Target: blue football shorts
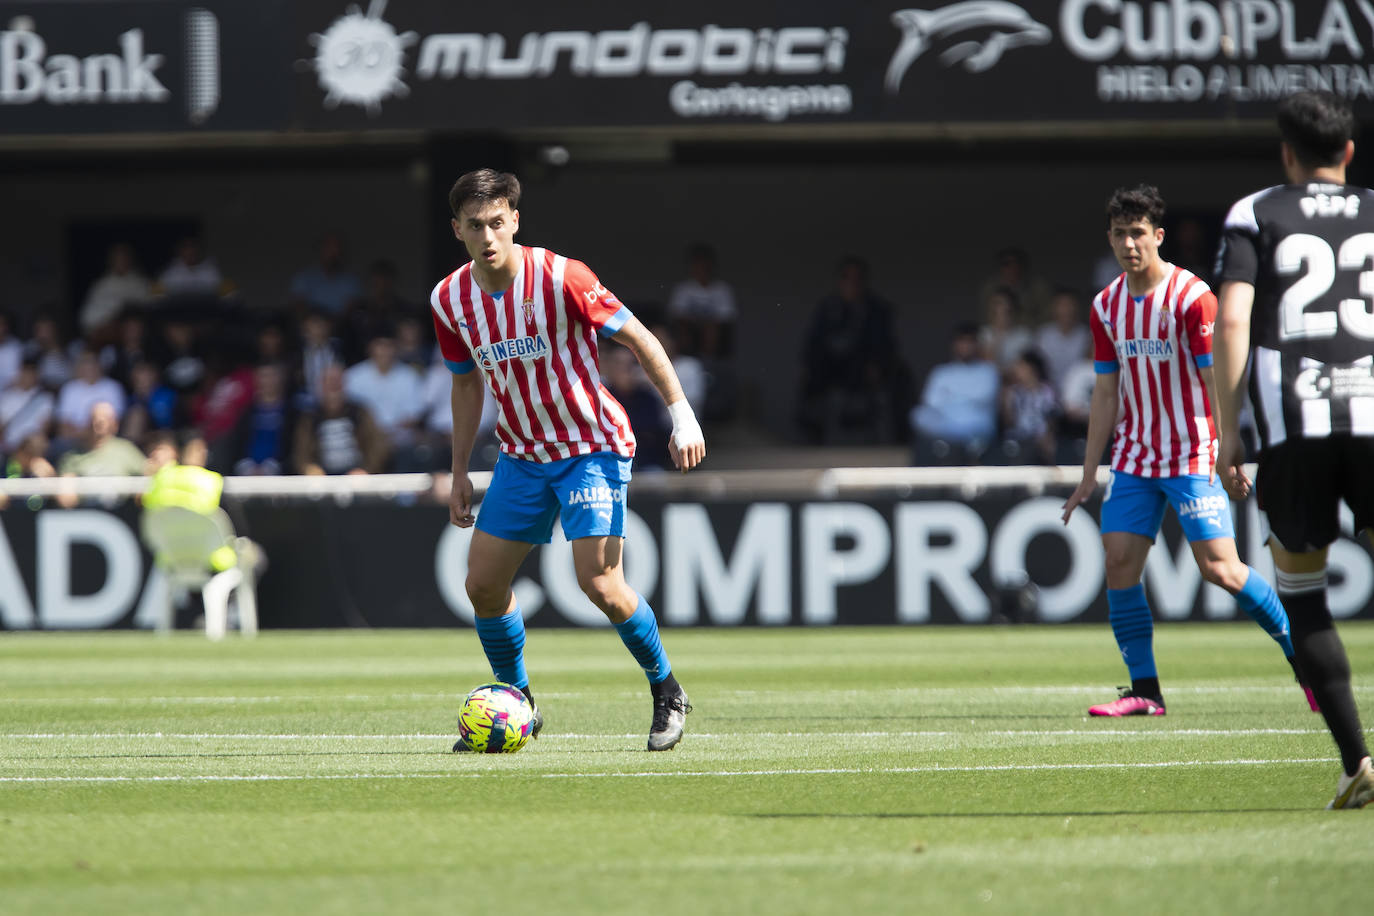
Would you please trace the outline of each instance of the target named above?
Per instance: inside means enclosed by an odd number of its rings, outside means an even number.
[[[554,521],[560,517],[567,540],[599,536],[624,537],[624,524],[631,470],[631,460],[610,452],[598,452],[546,463],[500,455],[494,469],[492,479],[479,508],[476,528],[499,538],[533,544],[551,542]]]
[[[1173,506],[1186,538],[1191,542],[1234,536],[1229,499],[1218,478],[1209,483],[1207,475],[1189,475],[1159,478],[1147,478],[1113,470],[1104,495],[1100,516],[1100,530],[1104,533],[1121,531],[1155,539],[1162,523],[1166,502]]]

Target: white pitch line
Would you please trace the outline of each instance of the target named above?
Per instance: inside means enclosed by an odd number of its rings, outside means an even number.
[[[1104,727],[1097,729],[994,730],[912,730],[908,731],[814,732],[691,733],[691,738],[719,740],[743,738],[785,739],[790,738],[817,739],[833,738],[846,740],[868,737],[876,738],[988,736],[1011,737],[1061,736],[1122,737],[1195,736],[1237,737],[1271,735],[1327,735],[1327,729],[1266,728],[1224,729],[1193,728],[1121,730]],[[137,732],[133,733],[0,733],[0,741],[8,739],[37,740],[121,740],[125,739],[306,741],[315,740],[362,741],[375,740],[452,740],[453,734],[401,733],[397,734],[200,733]],[[640,737],[640,733],[610,734],[556,733],[541,736],[541,740],[614,740]],[[1365,730],[1374,733],[1374,727]]]
[[[1145,768],[1258,766],[1324,764],[1335,762],[1337,758],[1314,758],[1197,760],[1129,763],[1082,763],[968,766],[921,766],[917,767],[724,770],[597,772],[503,773],[497,771],[413,774],[381,773],[291,775],[275,774],[213,775],[0,777],[0,783],[95,783],[224,782],[347,780],[460,779],[484,778],[495,775],[508,775],[529,778],[552,779],[705,777],[721,778],[771,776],[932,774],[936,773],[1071,770],[1099,770]]]

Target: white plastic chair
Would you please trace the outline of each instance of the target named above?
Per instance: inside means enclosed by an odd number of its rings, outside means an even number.
[[[167,577],[166,601],[158,625],[159,630],[171,630],[175,603],[191,589],[200,589],[204,605],[206,634],[210,640],[221,640],[227,631],[229,598],[232,591],[237,599],[239,629],[243,636],[250,637],[257,633],[256,578],[257,546],[246,537],[237,537],[226,513],[221,508],[208,516],[176,505],[144,511],[141,526],[144,542],[154,554],[155,563]],[[211,564],[211,556],[226,545],[235,552],[236,565],[216,573]]]

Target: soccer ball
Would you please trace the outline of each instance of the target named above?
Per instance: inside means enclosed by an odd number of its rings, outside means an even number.
[[[529,742],[533,729],[534,710],[522,691],[511,685],[499,681],[478,686],[467,695],[459,714],[459,733],[474,753],[512,753],[521,749]]]

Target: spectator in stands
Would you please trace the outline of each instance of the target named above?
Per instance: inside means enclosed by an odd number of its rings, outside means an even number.
[[[1207,230],[1203,222],[1195,217],[1187,216],[1178,219],[1172,228],[1166,234],[1170,250],[1170,262],[1191,272],[1210,285],[1214,264],[1211,253],[1216,247],[1209,241]],[[1220,214],[1216,214],[1215,223],[1221,225]]]
[[[234,429],[251,402],[253,395],[253,371],[250,367],[233,362],[221,351],[211,351],[208,363],[206,378],[201,390],[191,401],[191,413],[194,423],[202,432],[211,452],[211,468],[217,470],[228,467],[223,463],[225,439]]]
[[[333,474],[363,474],[380,472],[385,466],[388,451],[386,437],[374,422],[367,408],[349,399],[345,393],[344,370],[335,365],[326,368],[322,374],[318,406],[297,421],[292,460],[299,472],[312,475]]]
[[[128,389],[132,383],[132,370],[136,363],[153,359],[148,346],[146,322],[142,314],[130,313],[120,318],[117,325],[115,342],[101,349],[102,364],[109,375]]]
[[[145,476],[151,477],[164,467],[178,463],[179,454],[177,434],[170,430],[158,430],[150,434],[146,445]]]
[[[979,344],[984,358],[994,363],[1005,374],[1023,352],[1033,346],[1033,334],[1022,322],[1020,307],[1016,293],[1009,288],[998,288],[989,295],[984,304],[985,322],[979,332]]]
[[[33,434],[21,441],[9,457],[6,464],[6,478],[48,478],[56,476],[56,470],[45,456],[50,445],[47,438],[42,432]]]
[[[984,281],[979,291],[979,301],[986,303],[994,292],[1000,289],[1010,290],[1019,304],[1023,320],[1029,325],[1036,325],[1048,319],[1048,304],[1050,296],[1050,288],[1044,279],[1033,274],[1028,253],[1021,248],[1009,247],[997,252],[995,272]]]
[[[100,400],[91,406],[88,425],[84,435],[84,450],[73,451],[64,456],[58,468],[62,476],[138,476],[143,474],[146,456],[135,444],[118,436],[119,415],[114,405]]]
[[[206,366],[192,325],[186,321],[177,319],[164,322],[162,330],[161,360],[164,381],[182,396],[188,396],[200,387],[205,378]]]
[[[1097,375],[1090,342],[1073,362],[1063,376],[1057,391],[1060,407],[1060,417],[1057,427],[1058,449],[1057,462],[1063,464],[1081,464],[1085,457],[1087,429],[1091,406],[1091,398]]]
[[[423,374],[427,372],[431,364],[434,347],[429,337],[429,324],[420,320],[415,314],[401,316],[396,323],[397,361],[401,364],[409,366],[418,373]]]
[[[116,324],[122,312],[129,306],[141,306],[151,298],[152,286],[149,280],[139,269],[132,246],[121,242],[109,250],[107,271],[89,288],[80,313],[80,324],[83,334],[89,339],[103,341],[113,336]]]
[[[301,320],[301,356],[297,374],[297,386],[303,395],[302,404],[307,407],[312,406],[319,397],[321,380],[326,370],[332,366],[344,366],[340,345],[333,335],[333,322],[329,315],[321,309],[309,309]]]
[[[73,370],[72,360],[64,343],[57,320],[50,316],[40,316],[34,320],[31,337],[25,346],[25,358],[36,361],[39,381],[46,388],[55,391],[72,378]]]
[[[397,362],[397,348],[393,330],[382,326],[368,345],[369,358],[347,369],[345,386],[348,398],[367,408],[373,419],[386,436],[391,454],[391,470],[403,472],[416,469],[414,451],[424,404],[422,379],[415,369]]]
[[[20,372],[11,385],[0,392],[0,445],[6,454],[13,453],[23,441],[36,434],[45,433],[52,418],[55,402],[54,396],[40,385],[38,363],[28,358],[21,365]]]
[[[316,263],[297,272],[290,282],[291,299],[298,309],[320,308],[333,315],[342,315],[362,294],[362,285],[357,275],[347,269],[345,246],[342,236],[331,232],[321,240]]]
[[[159,276],[155,291],[167,297],[187,297],[218,296],[227,291],[227,284],[214,259],[206,253],[202,241],[195,237],[185,237],[178,243],[175,257]]]
[[[24,345],[13,335],[12,318],[8,312],[0,311],[0,389],[9,386],[18,375],[24,356]]]
[[[1037,352],[1032,349],[1024,352],[1010,367],[1009,377],[1001,392],[1002,426],[1003,431],[1000,460],[1010,464],[1053,464],[1056,452],[1055,423],[1058,408],[1054,390],[1047,380],[1044,362]]]
[[[47,478],[54,477],[56,473],[51,464],[44,456],[48,446],[48,439],[41,433],[36,433],[21,441],[15,449],[10,452],[5,463],[5,477],[12,479],[23,478]],[[35,511],[43,507],[43,498],[37,495],[28,497],[27,504],[30,509]],[[10,500],[9,495],[0,491],[0,511],[8,507]]]
[[[116,430],[126,404],[125,392],[120,384],[103,373],[96,350],[88,346],[80,351],[76,361],[75,376],[60,388],[56,411],[60,444],[64,448],[70,448],[89,435],[92,407],[103,402],[112,408],[116,417]]]
[[[364,293],[353,305],[344,316],[338,329],[342,336],[345,357],[350,364],[366,358],[368,342],[379,328],[394,327],[403,316],[412,315],[423,317],[427,324],[430,319],[427,312],[404,298],[399,291],[399,270],[393,261],[379,258],[370,265],[367,275]]]
[[[673,425],[667,416],[662,399],[643,372],[633,352],[623,346],[608,344],[601,348],[601,377],[608,391],[624,408],[637,442],[633,463],[634,470],[672,468],[673,464],[668,445]]]
[[[951,347],[952,359],[933,368],[925,384],[920,403],[911,411],[910,420],[915,439],[914,456],[916,464],[950,463],[957,464],[977,463],[994,439],[997,429],[998,396],[1000,380],[996,365],[980,356],[977,324],[965,323],[956,328]]]
[[[292,355],[289,351],[287,337],[284,327],[278,320],[273,319],[265,322],[257,331],[255,345],[255,363],[259,366],[269,364],[274,366],[279,370],[285,391],[289,394],[291,386]]]
[[[667,324],[655,324],[650,329],[659,340],[677,375],[685,398],[698,416],[703,415],[708,390],[709,378],[701,359],[681,353],[676,336]]]
[[[176,392],[162,382],[160,373],[156,365],[145,359],[135,363],[130,371],[130,385],[126,409],[122,419],[120,430],[122,436],[141,446],[146,446],[153,432],[175,429],[178,418],[178,400]]]
[[[297,417],[287,393],[282,367],[274,363],[262,363],[254,370],[253,403],[243,413],[234,429],[226,438],[227,459],[218,463],[232,468],[235,475],[277,475],[287,472]]]
[[[1052,320],[1036,329],[1034,344],[1043,361],[1051,385],[1057,392],[1070,368],[1080,359],[1091,343],[1091,336],[1077,293],[1067,288],[1060,288],[1052,295],[1050,306]]]
[[[809,440],[820,444],[847,440],[886,441],[890,434],[889,425],[899,367],[892,307],[870,290],[868,262],[857,256],[846,256],[839,265],[837,289],[819,302],[811,319],[803,354],[801,425]]]
[[[430,471],[449,471],[452,463],[452,417],[451,398],[453,374],[446,364],[440,351],[436,347],[431,364],[425,375],[423,428],[421,435],[422,448],[426,448],[425,465]],[[483,385],[484,398],[482,411],[469,463],[470,470],[492,470],[499,454],[499,442],[496,435],[497,409],[496,402],[488,387]]]
[[[708,361],[722,357],[728,353],[737,312],[736,300],[732,287],[718,277],[716,253],[710,245],[694,244],[687,251],[687,278],[678,283],[671,291],[667,307],[683,351]]]

